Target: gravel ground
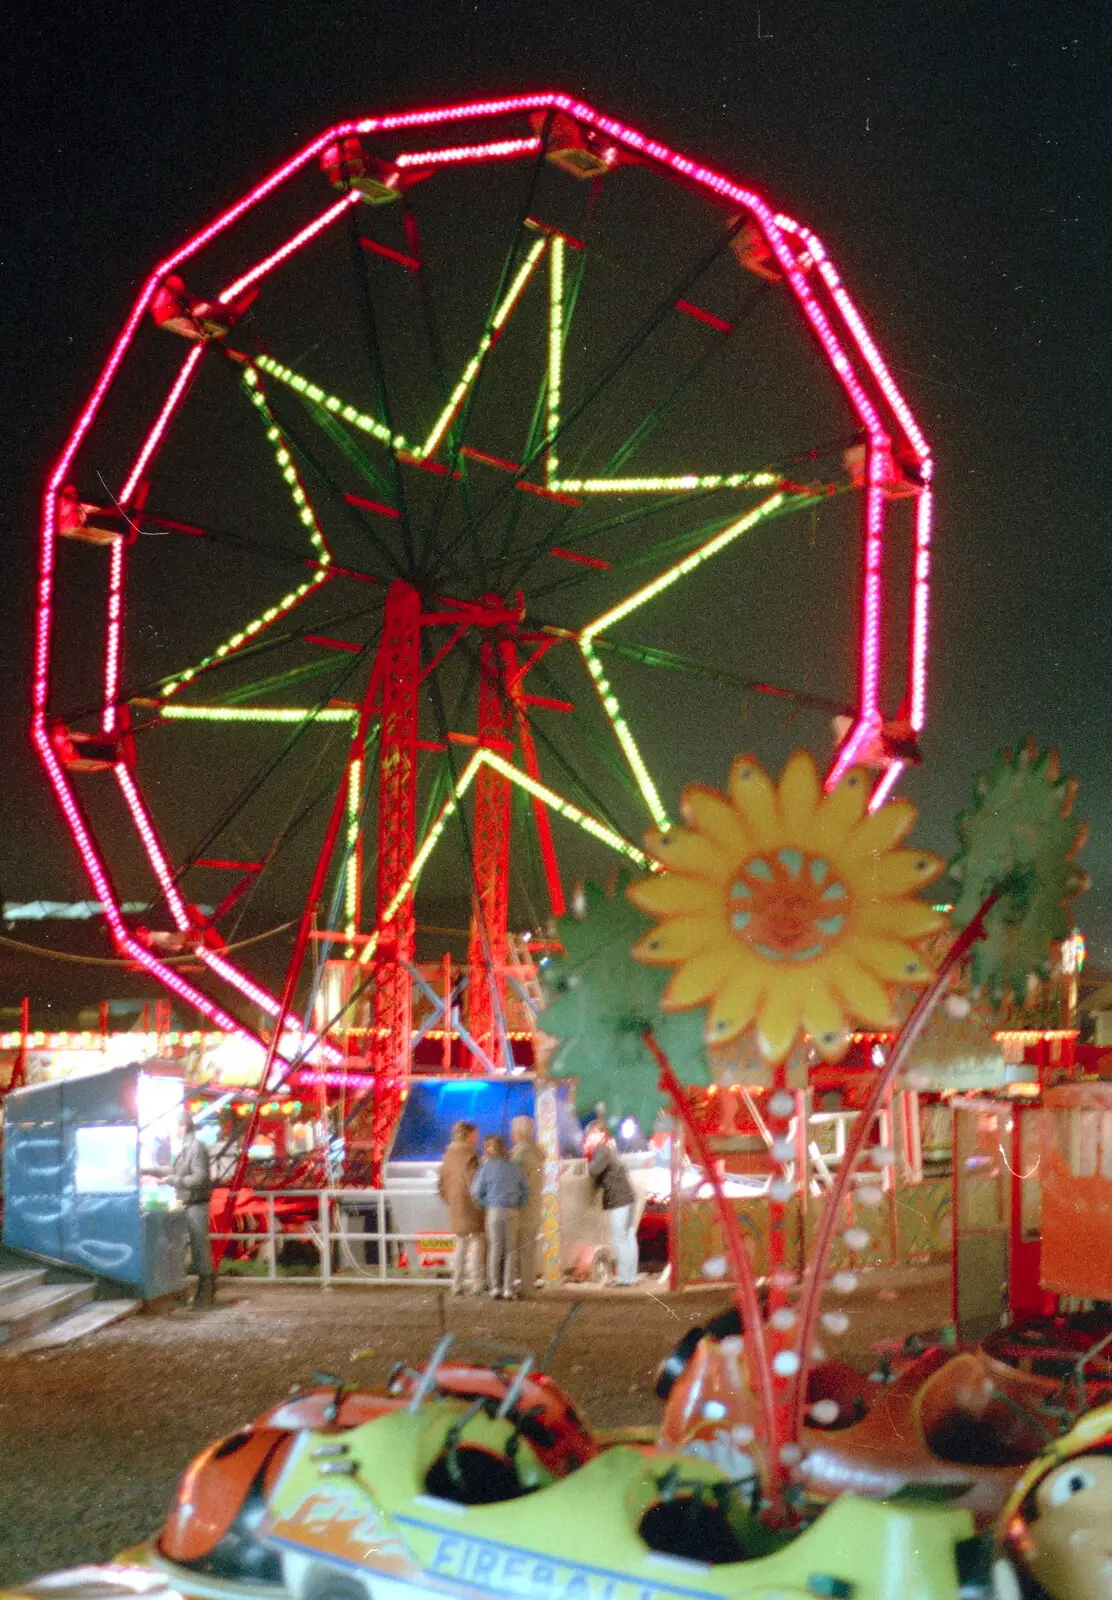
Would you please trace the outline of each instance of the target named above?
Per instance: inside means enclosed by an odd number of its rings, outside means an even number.
[[[396,1361],[425,1355],[443,1330],[540,1354],[578,1297],[562,1290],[526,1304],[450,1299],[427,1290],[269,1287],[221,1284],[221,1301],[211,1315],[140,1314],[68,1348],[0,1361],[0,1584],[9,1584],[51,1569],[107,1558],[157,1529],[182,1469],[205,1442],[229,1432],[317,1371],[378,1384]],[[656,1364],[685,1330],[725,1304],[724,1295],[585,1291],[549,1368],[599,1427],[653,1423],[660,1412],[651,1385]],[[947,1314],[948,1285],[935,1271],[913,1274],[858,1295],[853,1327],[837,1352],[866,1364],[874,1341],[940,1325]]]

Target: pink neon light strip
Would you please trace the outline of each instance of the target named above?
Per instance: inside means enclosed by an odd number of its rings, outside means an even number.
[[[362,198],[357,190],[352,190],[270,255],[255,265],[220,293],[218,297],[219,303],[226,305],[252,284],[268,274],[277,266],[329,226]]]
[[[150,817],[129,770],[124,762],[117,762],[114,769],[120,787],[149,861],[162,890],[174,921],[179,931],[186,932],[191,928],[191,920]]]
[[[36,746],[79,850],[87,873],[98,898],[102,904],[117,947],[219,1028],[261,1044],[252,1033],[156,957],[130,935],[121,917],[114,889],[94,846],[71,790],[53,750],[40,717],[33,733]]]
[[[933,492],[928,486],[919,492],[916,513],[915,556],[913,587],[910,675],[910,722],[916,732],[921,731],[925,723],[926,701],[926,664],[927,660],[931,566],[931,540],[933,505]]]
[[[151,819],[129,771],[123,763],[116,763],[116,775],[148,857],[165,896],[174,921],[179,931],[189,932],[193,925]],[[271,1016],[277,1013],[279,1005],[275,997],[248,977],[241,969],[218,953],[200,945],[196,953],[205,965]],[[314,1044],[322,1049],[330,1058],[341,1059],[340,1054],[315,1039]]]
[[[798,235],[804,242],[859,349],[902,427],[916,455],[922,463],[930,460],[930,451],[914,417],[870,335],[856,306],[842,282],[820,238],[807,227],[782,214],[777,214],[776,221],[786,232]]]
[[[516,157],[535,153],[540,149],[541,141],[537,136],[532,138],[510,139],[483,144],[448,147],[435,150],[403,153],[393,158],[392,165],[401,168],[455,164]]]
[[[112,543],[110,551],[105,660],[104,701],[102,716],[102,727],[105,732],[114,732],[117,721],[117,708],[116,701],[119,688],[123,605],[123,582],[126,563],[126,540],[121,536]]]
[[[196,952],[204,964],[270,1015],[276,1015],[280,1009],[279,1002],[272,994],[255,983],[237,966],[223,957],[217,952],[200,945]],[[303,1036],[312,1056],[321,1055],[330,1062],[337,1063],[343,1060],[343,1053],[324,1043],[318,1035],[310,1033]]]
[[[145,441],[129,476],[120,492],[119,499],[123,506],[127,507],[140,479],[157,447],[164,436],[171,419],[186,391],[197,365],[204,353],[206,345],[199,341],[188,353],[163,406]]]
[[[895,760],[890,763],[870,797],[868,804],[868,810],[873,811],[878,809],[888,797],[894,787],[906,764],[903,760]]]
[[[121,538],[112,544],[110,563],[105,664],[105,687],[102,726],[105,732],[115,731],[118,714],[116,702],[119,690],[123,616],[123,581],[126,564],[126,541]],[[205,347],[199,343],[188,354],[120,492],[119,503],[126,510],[143,473],[165,433],[172,416],[185,393]]]

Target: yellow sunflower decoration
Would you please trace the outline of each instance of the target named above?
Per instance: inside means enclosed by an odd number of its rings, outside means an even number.
[[[634,956],[648,964],[675,966],[660,1005],[668,1012],[709,1005],[705,1034],[708,1044],[726,1043],[753,1025],[761,1054],[771,1062],[785,1059],[801,1029],[828,1059],[842,1055],[851,1023],[880,1029],[890,1022],[892,986],[923,985],[932,976],[915,943],[944,925],[944,917],[914,895],[944,869],[940,857],[899,846],[916,822],[916,808],[902,799],[868,812],[869,780],[863,769],[853,769],[826,795],[811,753],[799,750],[787,762],[778,786],[751,756],[740,757],[730,771],[728,796],[700,785],[684,790],[683,825],[647,835],[646,846],[666,871],[628,887],[629,898],[659,922],[634,948]]]

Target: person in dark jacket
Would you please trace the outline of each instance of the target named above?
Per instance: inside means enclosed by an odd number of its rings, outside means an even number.
[[[208,1151],[197,1135],[192,1117],[183,1109],[179,1126],[183,1142],[178,1153],[169,1166],[145,1169],[153,1175],[167,1179],[175,1189],[178,1201],[185,1213],[191,1256],[191,1269],[197,1276],[198,1282],[190,1304],[195,1309],[204,1310],[210,1308],[214,1302],[215,1280],[209,1236],[209,1213],[212,1188]]]
[[[472,1197],[485,1211],[489,1292],[492,1298],[513,1299],[517,1260],[517,1244],[520,1214],[529,1196],[526,1181],[519,1167],[507,1157],[505,1141],[500,1135],[489,1135],[484,1142],[484,1160],[472,1185]]]
[[[615,1282],[620,1285],[631,1285],[637,1282],[639,1262],[635,1222],[635,1196],[629,1176],[618,1152],[615,1140],[605,1126],[596,1125],[589,1131],[585,1144],[588,1160],[588,1172],[597,1189],[601,1191],[603,1208],[610,1228],[616,1267]]]
[[[452,1140],[442,1159],[438,1179],[438,1193],[448,1212],[449,1224],[455,1237],[452,1271],[451,1295],[480,1294],[485,1274],[484,1216],[481,1208],[472,1197],[471,1188],[479,1168],[477,1148],[478,1130],[473,1122],[461,1120],[453,1125]]]

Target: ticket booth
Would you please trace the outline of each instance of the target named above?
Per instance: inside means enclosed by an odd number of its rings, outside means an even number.
[[[12,1091],[5,1099],[3,1243],[13,1249],[123,1283],[145,1300],[184,1289],[187,1239],[184,1213],[172,1208],[172,1191],[157,1181],[140,1177],[143,1167],[168,1164],[183,1101],[181,1068],[160,1071],[155,1062],[118,1068]]]

